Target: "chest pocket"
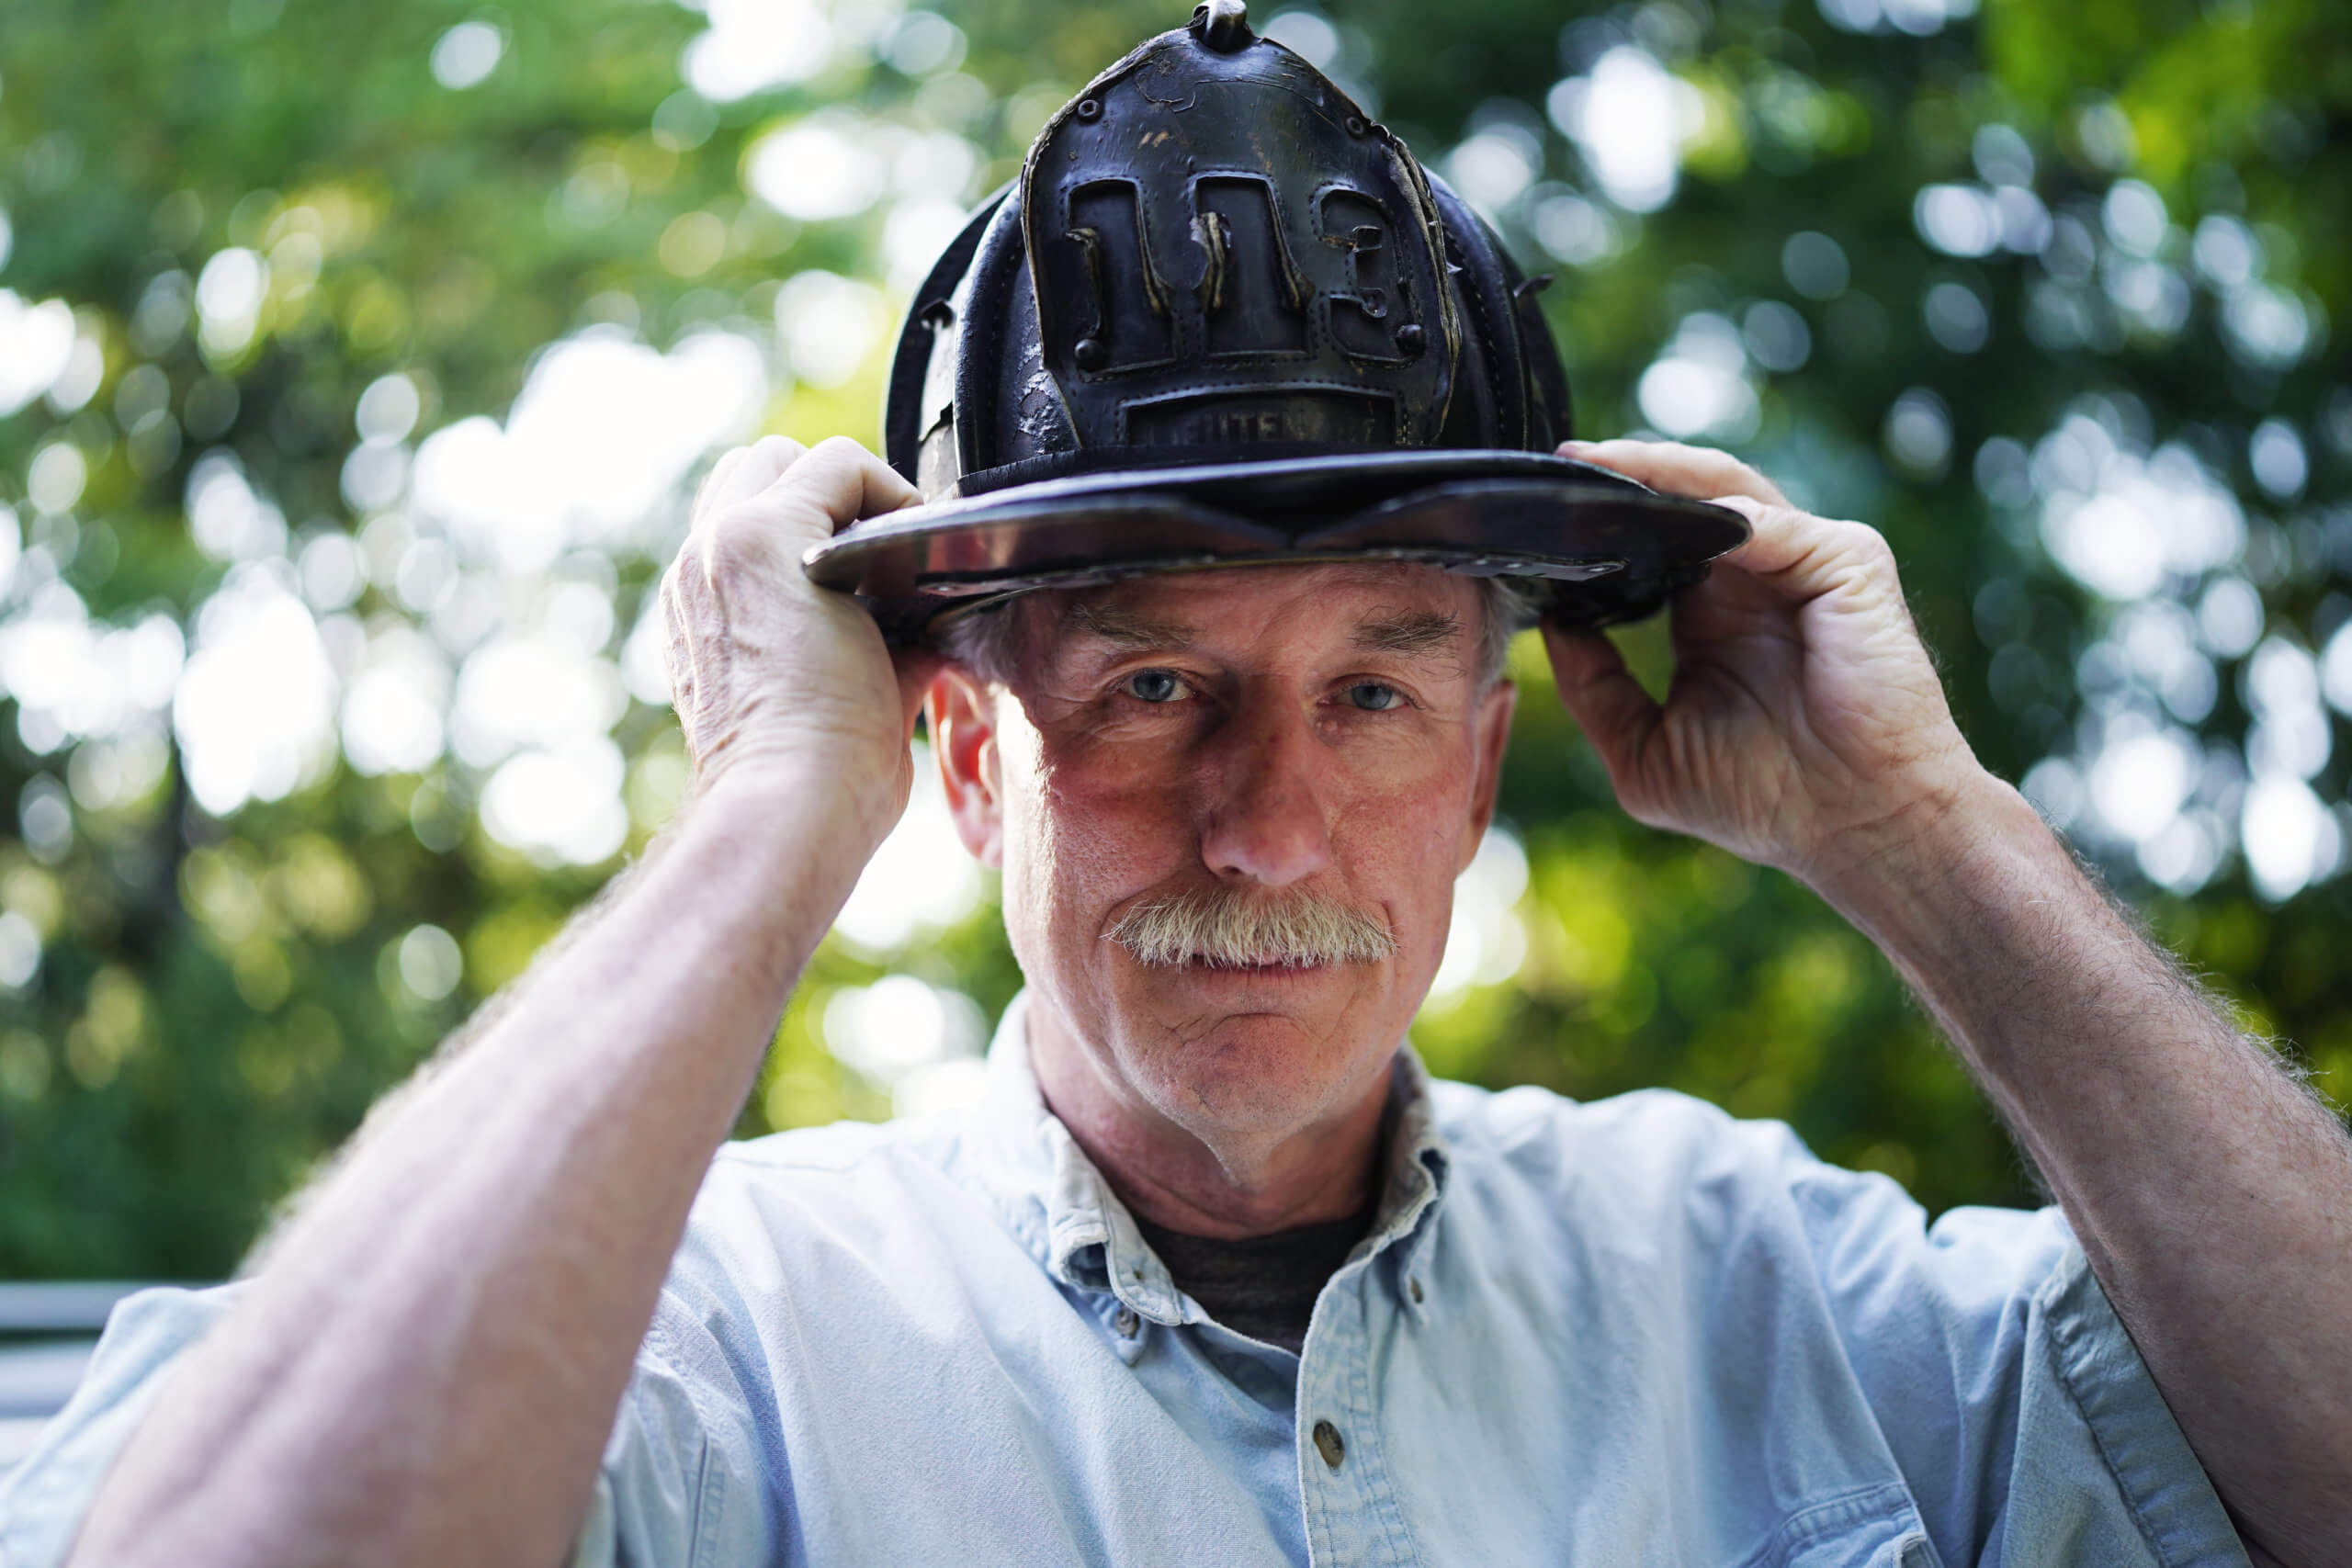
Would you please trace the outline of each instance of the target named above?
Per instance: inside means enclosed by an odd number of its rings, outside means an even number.
[[[1791,1517],[1773,1542],[1740,1568],[1943,1568],[1905,1486],[1892,1483],[1836,1496],[1807,1507]]]

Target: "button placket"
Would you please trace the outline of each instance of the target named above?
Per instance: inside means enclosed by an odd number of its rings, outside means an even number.
[[[1358,1561],[1364,1544],[1363,1485],[1367,1477],[1348,1466],[1347,1429],[1363,1415],[1350,1395],[1360,1381],[1354,1371],[1365,1349],[1358,1311],[1340,1310],[1342,1302],[1360,1308],[1361,1295],[1353,1291],[1329,1295],[1319,1304],[1310,1344],[1311,1360],[1302,1360],[1296,1409],[1301,1431],[1301,1472],[1312,1561],[1317,1563]]]
[[[1361,1268],[1344,1282],[1344,1292],[1320,1304],[1308,1359],[1301,1363],[1298,1391],[1297,1450],[1310,1558],[1317,1565],[1344,1563],[1370,1568],[1397,1568],[1417,1562],[1411,1531],[1398,1510],[1394,1483],[1386,1470],[1377,1412],[1381,1401],[1370,1366],[1373,1345],[1380,1341],[1408,1292]]]

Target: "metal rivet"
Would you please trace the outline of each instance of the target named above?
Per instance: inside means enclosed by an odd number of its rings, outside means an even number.
[[[1419,355],[1425,346],[1426,339],[1424,329],[1419,323],[1408,323],[1397,329],[1396,343],[1400,351],[1408,355]]]
[[[1409,1280],[1408,1284],[1410,1296],[1415,1303],[1419,1304],[1425,1300],[1424,1289],[1420,1280],[1417,1278]],[[1483,561],[1476,564],[1485,565]]]
[[[1345,1453],[1344,1441],[1338,1428],[1328,1420],[1319,1420],[1312,1430],[1312,1440],[1329,1469],[1337,1472],[1341,1466]]]
[[[1076,107],[1075,113],[1080,120],[1091,122],[1099,118],[1102,113],[1102,106],[1099,100],[1091,97],[1080,100]]]
[[[1114,1324],[1117,1333],[1123,1337],[1133,1337],[1139,1328],[1139,1318],[1132,1307],[1122,1303],[1114,1315]]]
[[[1074,349],[1074,359],[1081,369],[1093,369],[1102,366],[1106,356],[1105,347],[1100,339],[1091,336],[1079,339]]]
[[[1363,136],[1369,129],[1368,124],[1363,117],[1356,115],[1349,115],[1344,121],[1344,127],[1348,134],[1358,137]]]

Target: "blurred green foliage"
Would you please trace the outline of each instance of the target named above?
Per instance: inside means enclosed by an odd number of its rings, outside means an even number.
[[[479,811],[496,764],[454,752],[372,773],[329,750],[239,808],[209,812],[188,786],[187,702],[78,728],[33,707],[23,673],[62,649],[10,632],[61,615],[99,633],[162,617],[200,645],[205,608],[248,568],[301,585],[337,665],[420,627],[460,667],[503,615],[461,626],[447,596],[474,582],[499,605],[530,591],[465,557],[450,588],[403,575],[435,522],[351,477],[361,396],[396,373],[416,392],[413,438],[510,410],[547,345],[594,328],[662,349],[715,330],[761,345],[769,388],[755,425],[874,439],[886,341],[870,335],[846,375],[777,340],[782,286],[817,270],[902,291],[903,168],[883,160],[835,215],[791,216],[760,195],[760,152],[781,129],[833,124],[843,148],[968,148],[953,197],[967,203],[1006,177],[1047,110],[1182,6],[944,0],[935,17],[873,0],[779,8],[828,38],[775,84],[715,102],[682,85],[682,51],[745,6],[716,0],[709,17],[659,0],[503,0],[501,5],[8,0],[0,28],[0,308],[70,307],[81,366],[0,423],[0,493],[21,545],[0,609],[0,785],[17,807],[0,873],[0,1276],[219,1276],[369,1103],[528,959],[615,868],[515,848]],[[2248,646],[2205,649],[2202,704],[2119,659],[2153,604],[2196,626],[2215,581],[2250,584],[2272,643],[2321,654],[2352,614],[2352,403],[2327,326],[2352,319],[2352,29],[2325,0],[2079,4],[1669,0],[1586,12],[1521,0],[1363,1],[1291,21],[1419,152],[1486,202],[1523,260],[1561,276],[1547,296],[1588,435],[1654,424],[1652,369],[1685,350],[1747,389],[1713,431],[1821,510],[1870,519],[1891,536],[1964,725],[1987,763],[2012,779],[2053,756],[2101,788],[2098,757],[2147,725],[2207,750],[2173,851],[2083,817],[2085,844],[2173,944],[2340,1094],[2352,1091],[2352,1007],[2340,813],[2309,828],[2303,887],[2248,881],[2234,847],[2264,692]],[[1871,946],[1790,881],[1626,822],[1527,644],[1504,810],[1529,863],[1516,970],[1434,1001],[1416,1037],[1441,1072],[1593,1096],[1659,1082],[1795,1125],[1827,1157],[1892,1172],[1928,1204],[2031,1201],[2030,1184],[1977,1094]],[[2067,429],[2127,454],[2178,443],[2239,503],[2245,534],[2224,558],[2120,595],[2054,562],[2025,465],[2064,468]],[[889,949],[829,944],[790,1007],[742,1132],[890,1111],[888,1085],[828,1049],[828,1007],[848,988],[910,973],[994,1016],[1019,981],[987,906]],[[1670,72],[1678,187],[1668,199],[1617,199],[1560,88],[1626,50]],[[674,533],[681,487],[647,533],[575,546],[541,576],[591,582],[616,611],[595,659],[609,675]],[[638,695],[613,716],[632,853],[674,807],[684,766],[667,711]],[[190,525],[191,481],[221,452],[291,530],[254,548],[207,544]],[[232,248],[267,262],[251,319],[226,328],[189,304]],[[304,576],[324,536],[357,536],[368,578],[348,600]],[[2027,243],[1960,234],[2004,185],[2031,193]],[[2346,772],[2324,738],[2299,788],[2334,810]],[[1804,267],[1800,234],[1828,237],[1842,277]],[[1626,638],[1654,675],[1666,657],[1655,626]],[[0,314],[0,355],[30,340]]]

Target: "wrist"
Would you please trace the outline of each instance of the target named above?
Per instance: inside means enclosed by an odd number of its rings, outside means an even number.
[[[1987,773],[1954,788],[1931,814],[1923,812],[1910,832],[1891,836],[1876,852],[1856,858],[1837,876],[1807,880],[1819,895],[1877,946],[1937,1017],[1954,1043],[1982,1071],[1993,1071],[2010,1032],[2000,1021],[2000,998],[2029,983],[2050,954],[2105,923],[2107,908],[2065,847],[2017,790]]]
[[[897,779],[905,763],[867,759],[859,763],[808,754],[754,761],[750,758],[698,779],[678,818],[675,832],[679,838],[723,844],[726,852],[758,866],[762,876],[785,876],[820,897],[835,887],[843,900],[861,872],[899,820],[905,799]]]
[[[870,737],[819,733],[760,744],[734,743],[696,758],[688,797],[688,813],[740,817],[747,822],[820,820],[830,832],[844,835],[868,853],[889,833],[902,812],[910,760],[906,740],[894,738],[877,745]]]
[[[1939,908],[1982,883],[1996,863],[2007,861],[2027,846],[2046,847],[2064,856],[2046,825],[2018,790],[1972,762],[1967,768],[1913,795],[1902,808],[1865,827],[1840,834],[1801,876],[1823,898],[1872,935],[1894,939],[1923,912]]]

